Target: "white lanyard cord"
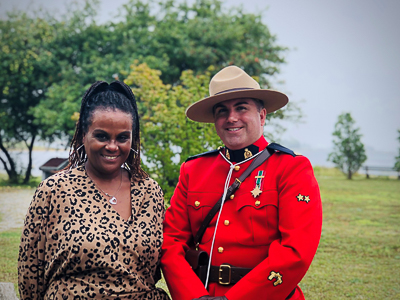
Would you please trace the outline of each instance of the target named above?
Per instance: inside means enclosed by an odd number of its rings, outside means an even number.
[[[246,162],[254,158],[262,152],[259,152],[251,157],[241,162],[234,165],[221,153],[223,152],[219,152],[224,159],[230,164],[230,168],[225,182],[224,188],[224,192],[222,198],[221,206],[219,210],[218,216],[217,218],[213,236],[210,252],[206,278],[205,287],[207,290],[208,283],[211,264],[214,245],[217,229],[219,222],[220,217],[225,200],[232,174],[234,167],[241,164]]]

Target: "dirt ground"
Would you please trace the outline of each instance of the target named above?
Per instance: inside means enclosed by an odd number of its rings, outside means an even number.
[[[15,228],[22,228],[24,221],[25,216],[35,191],[35,189],[21,189],[11,188],[9,189],[0,189],[0,231],[4,231]]]

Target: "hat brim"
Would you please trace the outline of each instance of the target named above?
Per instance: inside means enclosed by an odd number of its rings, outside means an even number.
[[[264,103],[267,113],[271,113],[285,106],[289,102],[288,97],[284,94],[280,92],[272,90],[260,89],[251,89],[253,90],[248,90],[228,92],[221,94],[208,97],[198,101],[193,104],[186,109],[186,116],[190,119],[194,121],[206,123],[214,123],[213,107],[218,103],[229,100],[243,98],[252,98],[260,100]]]

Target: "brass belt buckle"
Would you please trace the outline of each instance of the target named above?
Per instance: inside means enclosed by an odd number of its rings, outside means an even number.
[[[231,266],[226,264],[221,264],[219,268],[219,279],[218,283],[222,285],[229,285],[231,282]],[[228,270],[228,281],[226,282],[224,282],[222,277],[222,273],[224,270],[224,268],[227,268]]]
[[[238,189],[239,188],[242,182],[237,178],[236,177],[235,181],[238,185]]]

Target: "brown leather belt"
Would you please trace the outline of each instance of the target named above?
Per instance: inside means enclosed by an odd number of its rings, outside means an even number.
[[[235,284],[248,273],[253,269],[249,268],[245,268],[235,267],[228,264],[223,264],[219,266],[211,266],[210,270],[209,281],[212,282],[216,282],[222,285],[231,285]]]
[[[235,267],[228,264],[223,264],[219,266],[210,266],[209,282],[214,282],[218,283],[222,285],[234,285],[248,273],[253,269],[247,268]],[[291,298],[295,292],[296,288],[284,299],[287,300]]]

